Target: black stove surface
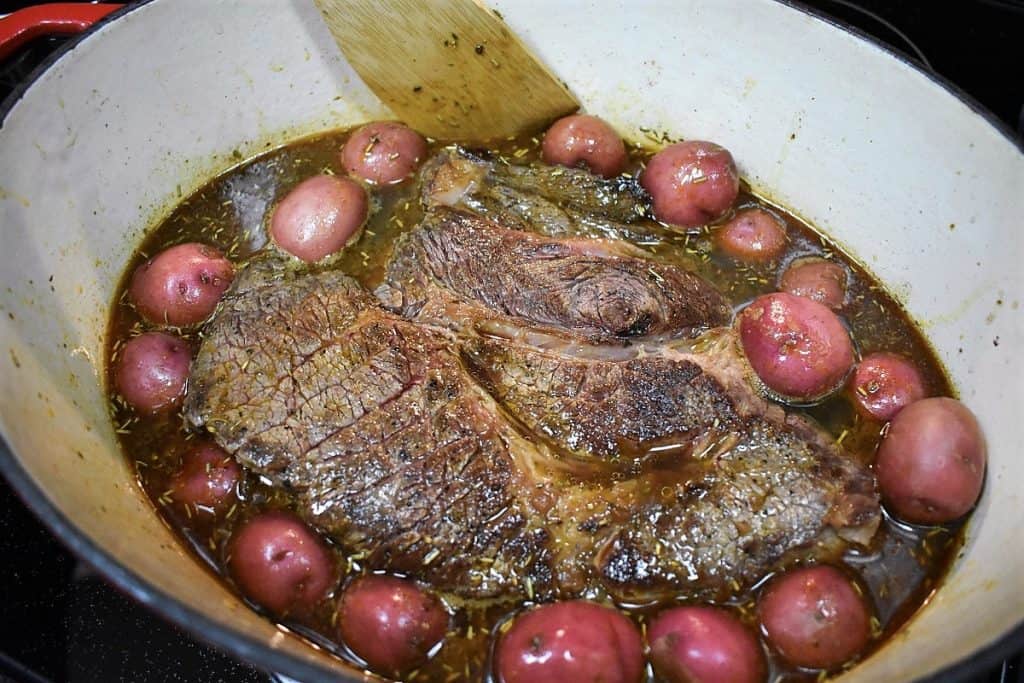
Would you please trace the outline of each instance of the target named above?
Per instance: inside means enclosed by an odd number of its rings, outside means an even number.
[[[112,588],[68,553],[44,528],[0,478],[0,683],[8,680],[33,682],[64,681],[79,682],[150,681],[158,682],[273,681],[274,677],[257,671],[203,645]],[[949,80],[985,106],[1020,135],[1024,135],[1024,0],[804,0],[804,5],[860,29]],[[0,101],[63,41],[59,39],[39,39],[0,66]],[[1024,683],[1021,653],[976,678],[972,683]],[[35,3],[0,0],[0,13]]]

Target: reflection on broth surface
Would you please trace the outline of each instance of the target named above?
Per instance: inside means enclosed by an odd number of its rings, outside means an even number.
[[[239,573],[231,568],[241,526],[270,511],[314,522],[339,581],[331,579],[330,596],[299,609],[293,596],[254,606],[350,663],[412,680],[478,680],[491,676],[494,638],[510,629],[514,615],[536,603],[578,597],[616,606],[642,631],[669,605],[715,603],[759,634],[757,594],[785,566],[826,559],[850,576],[870,607],[870,639],[864,657],[906,622],[938,585],[961,542],[960,523],[920,528],[885,516],[870,543],[860,546],[862,487],[883,433],[883,423],[863,418],[846,390],[809,406],[783,409],[738,385],[750,371],[728,327],[731,312],[780,287],[781,272],[792,260],[817,257],[845,272],[846,300],[837,306],[860,358],[881,350],[913,360],[928,396],[949,396],[952,389],[925,340],[879,283],[804,222],[741,188],[731,210],[714,225],[674,231],[634,208],[646,201],[637,184],[617,176],[614,192],[596,195],[579,183],[553,201],[537,186],[564,188],[566,168],[552,167],[530,176],[519,167],[541,164],[541,136],[524,136],[462,151],[432,143],[424,157],[452,174],[426,196],[455,208],[424,210],[419,179],[369,188],[369,219],[341,253],[309,268],[332,295],[292,294],[307,283],[290,265],[256,281],[245,264],[272,249],[266,233],[272,209],[300,182],[317,174],[345,176],[339,153],[349,131],[304,139],[247,161],[200,188],[151,231],[127,267],[110,317],[108,366],[114,374],[131,338],[163,326],[145,321],[128,292],[137,266],[169,246],[195,241],[214,247],[235,265],[235,283],[209,326],[171,328],[194,353],[213,358],[209,336],[224,333],[226,311],[242,310],[241,280],[269,294],[234,326],[240,339],[254,334],[242,322],[285,312],[323,326],[324,349],[302,350],[296,340],[294,368],[330,351],[325,367],[391,368],[392,356],[408,363],[409,378],[395,397],[380,400],[379,412],[397,420],[409,417],[387,407],[419,392],[417,411],[454,421],[445,457],[473,468],[483,461],[513,468],[492,495],[475,498],[507,543],[473,538],[487,565],[503,559],[521,564],[485,590],[501,571],[469,558],[461,569],[446,539],[405,541],[404,549],[362,536],[361,507],[329,497],[351,482],[328,481],[354,451],[338,447],[314,457],[336,435],[327,433],[301,453],[315,487],[275,452],[257,450],[249,425],[295,430],[317,409],[337,416],[342,409],[307,396],[298,368],[291,379],[308,402],[283,416],[255,416],[232,404],[240,426],[211,423],[218,384],[204,376],[190,378],[187,421],[179,410],[145,415],[112,394],[112,414],[125,453],[158,511],[211,571],[238,587]],[[443,600],[448,630],[428,660],[393,671],[339,636],[340,596],[358,577],[386,572],[419,580]],[[594,268],[615,263],[615,286],[598,292],[592,331],[566,336],[557,305],[519,310],[515,296],[538,297],[567,274],[550,268]],[[721,247],[720,227],[737,212],[761,207],[786,228],[782,255],[738,261]],[[462,280],[429,260],[463,238],[477,247],[492,236],[482,215],[515,232],[473,276]],[[678,322],[671,286],[696,273],[725,297],[720,313],[710,293],[702,325]],[[735,575],[703,576],[712,562],[691,533],[703,523],[710,532],[728,526],[767,540],[739,548],[715,545],[715,566],[738,568]],[[814,532],[782,530],[763,521],[788,501],[796,501],[817,515]],[[657,305],[615,329],[614,296],[633,286]],[[219,472],[220,494],[181,501],[183,457],[194,476]],[[814,680],[820,672],[793,666],[767,644],[768,680]],[[351,317],[317,318],[309,302],[332,300],[341,287],[361,291],[337,305],[353,307]],[[237,446],[236,457],[194,454],[197,444],[209,449],[210,437],[189,425],[200,412],[210,433]],[[442,516],[464,514],[441,482],[425,484]],[[260,377],[262,359],[263,345],[233,367],[231,377]],[[729,496],[761,496],[767,512],[746,518]],[[636,175],[650,159],[649,151],[630,146],[623,176]],[[421,259],[409,272],[430,273],[429,283],[397,278],[400,258]],[[820,521],[833,500],[849,501],[848,519]],[[465,441],[493,451],[459,460],[456,445]],[[663,543],[692,553],[668,563],[657,556]],[[498,290],[516,278],[513,267],[529,274],[508,297]],[[647,583],[637,583],[638,562],[650,567]],[[579,299],[571,299],[567,315],[584,315]],[[280,552],[302,554],[300,539]],[[437,226],[432,242],[421,226]],[[481,317],[481,305],[501,312]],[[374,488],[359,503],[369,508]],[[342,286],[336,272],[355,279]]]

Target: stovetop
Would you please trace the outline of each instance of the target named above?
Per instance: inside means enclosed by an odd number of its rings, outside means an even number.
[[[0,478],[0,683],[10,680],[37,683],[53,681],[89,682],[138,681],[168,682],[251,681],[270,682],[276,679],[203,645],[113,589],[71,555],[41,525]],[[1024,0],[804,0],[805,5],[866,32],[956,84],[1024,137]],[[39,39],[0,66],[0,101],[63,41],[59,39]],[[1024,683],[1023,655],[1018,653],[971,683]],[[35,3],[0,0],[0,13]]]

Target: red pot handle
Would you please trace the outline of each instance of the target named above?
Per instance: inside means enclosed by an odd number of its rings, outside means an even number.
[[[0,20],[0,61],[4,60],[29,41],[38,37],[52,35],[71,35],[84,31],[101,19],[122,6],[122,4],[106,3],[89,4],[68,2],[37,5],[13,12]]]

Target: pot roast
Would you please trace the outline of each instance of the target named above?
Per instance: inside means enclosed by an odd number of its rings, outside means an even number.
[[[205,429],[242,464],[295,494],[298,512],[370,567],[402,572],[464,597],[568,596],[605,591],[620,599],[638,601],[678,594],[724,598],[747,588],[774,568],[802,556],[833,557],[849,542],[867,544],[881,520],[874,477],[811,421],[764,399],[731,329],[729,304],[711,284],[681,268],[651,260],[625,239],[642,230],[628,222],[646,210],[642,191],[624,181],[606,181],[576,170],[503,167],[451,148],[426,163],[420,174],[426,213],[421,224],[396,242],[382,285],[372,294],[338,270],[302,271],[273,257],[256,260],[240,273],[209,323],[191,371],[185,412],[189,423]]]

